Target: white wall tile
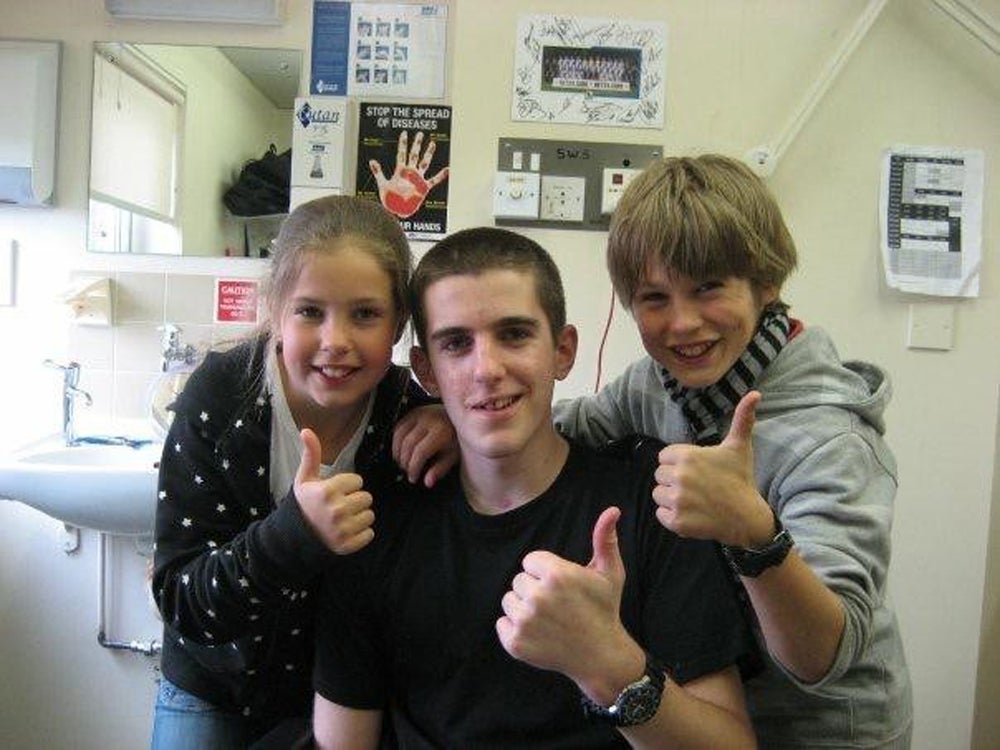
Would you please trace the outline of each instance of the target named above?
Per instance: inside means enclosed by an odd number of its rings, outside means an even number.
[[[211,324],[213,320],[214,287],[215,277],[202,275],[168,274],[166,280],[165,320],[177,324],[189,323],[202,324]]]
[[[157,372],[160,368],[161,346],[162,331],[159,330],[161,321],[146,323],[135,323],[116,326],[114,330],[114,369],[119,372],[125,371]]]
[[[115,286],[115,320],[118,325],[139,322],[153,322],[158,323],[163,322],[165,293],[165,273],[137,273],[123,272],[118,274]]]

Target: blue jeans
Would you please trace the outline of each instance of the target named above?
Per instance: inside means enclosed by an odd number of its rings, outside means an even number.
[[[243,717],[235,713],[225,711],[181,689],[165,678],[161,678],[155,708],[151,746],[151,750],[241,750],[249,744],[250,732]]]

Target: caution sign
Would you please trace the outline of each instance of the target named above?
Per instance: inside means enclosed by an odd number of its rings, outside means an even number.
[[[250,279],[216,279],[215,298],[215,323],[257,323],[257,310],[259,281]]]

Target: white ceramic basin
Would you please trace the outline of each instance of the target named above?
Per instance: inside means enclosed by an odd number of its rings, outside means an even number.
[[[162,449],[162,442],[147,443],[136,448],[125,445],[79,445],[66,447],[60,436],[48,438],[19,450],[0,460],[0,498],[19,501],[68,524],[118,534],[152,534],[156,499],[158,465]]]

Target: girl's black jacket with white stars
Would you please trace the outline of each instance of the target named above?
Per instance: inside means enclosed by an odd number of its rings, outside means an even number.
[[[290,488],[285,499],[276,503],[269,490],[271,407],[264,376],[267,341],[244,343],[224,353],[210,353],[189,380],[173,407],[175,414],[161,459],[155,531],[156,542],[152,590],[164,622],[162,672],[166,678],[185,690],[224,709],[241,713],[261,732],[284,718],[309,715],[312,697],[313,626],[315,589],[324,566],[336,559],[308,527]],[[415,405],[432,402],[403,367],[392,366],[379,385],[368,428],[356,457],[356,470],[373,493],[406,479],[391,458],[392,429],[400,416]]]

